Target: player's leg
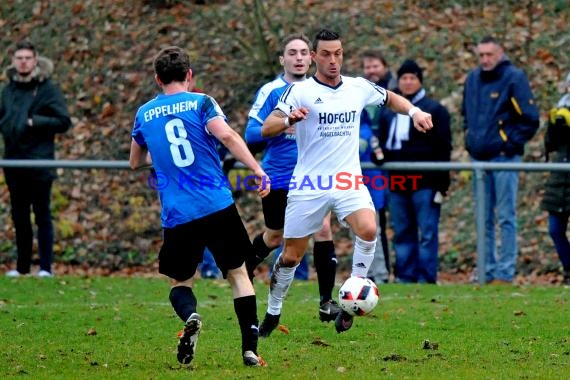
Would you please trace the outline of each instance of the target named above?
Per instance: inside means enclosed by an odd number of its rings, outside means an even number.
[[[385,205],[386,201],[386,189],[382,187],[386,178],[381,171],[373,170],[364,170],[363,174],[368,176],[373,180],[365,184],[368,190],[372,199],[375,209],[377,210],[376,215],[378,227],[377,234],[381,239],[376,245],[374,257],[368,272],[368,277],[373,281],[380,283],[387,283],[389,279],[389,272],[388,247],[386,233],[385,229],[386,225]],[[382,184],[379,183],[381,179]]]
[[[296,269],[294,276],[294,279],[297,280],[307,281],[309,278],[309,274],[310,268],[309,270],[308,256],[304,255]],[[282,244],[273,251],[273,257],[269,265],[269,277],[271,276],[273,268],[276,262],[283,251],[283,244]]]
[[[317,277],[318,281],[320,298],[319,309],[319,316],[321,321],[326,322],[333,321],[341,310],[333,298],[332,293],[335,283],[336,275],[337,261],[330,223],[330,212],[323,220],[323,227],[313,235],[315,241],[313,251],[315,269],[317,273]]]
[[[253,248],[245,227],[235,205],[233,205],[208,217],[209,229],[204,233],[207,238],[207,246],[211,251],[222,274],[228,281],[232,288],[234,307],[238,322],[242,339],[241,348],[244,364],[250,366],[260,366],[266,364],[257,353],[259,331],[258,327],[257,304],[255,292],[244,263],[246,258],[252,254]],[[224,232],[224,239],[220,239],[219,232]]]
[[[376,222],[376,213],[369,193],[367,189],[360,190],[350,190],[336,198],[334,210],[341,224],[350,226],[355,235],[355,240],[351,276],[367,277],[368,271],[374,257],[377,227]],[[337,315],[335,322],[335,327],[338,333],[344,332],[352,327],[353,320],[353,316],[343,311]]]
[[[257,311],[257,305],[255,291],[246,271],[245,264],[238,268],[227,270],[227,278],[232,288],[234,304],[234,310],[238,320],[242,339],[241,347],[244,364],[251,366],[263,366],[265,363],[258,354],[257,350],[259,333]]]
[[[180,363],[187,364],[191,362],[194,356],[198,339],[202,326],[201,316],[197,312],[197,300],[192,290],[194,274],[198,264],[202,259],[202,254],[204,250],[204,241],[199,238],[199,222],[194,221],[170,228],[165,228],[163,235],[163,244],[159,253],[159,272],[171,278],[171,287],[169,299],[174,310],[184,323],[184,327],[179,340],[177,358]]]
[[[266,230],[256,236],[253,240],[253,249],[254,255],[246,260],[246,265],[249,276],[253,279],[255,269],[273,250],[281,245],[283,240],[283,233],[285,210],[287,203],[287,189],[274,189],[266,197],[262,198],[262,205]]]
[[[352,276],[366,277],[373,258],[376,244],[377,236],[376,209],[375,211],[368,189],[364,188],[359,190],[350,190],[341,192],[336,195],[334,210],[341,224],[345,226],[349,226],[355,235],[355,243],[353,257]]]
[[[264,319],[260,326],[260,336],[267,337],[277,326],[280,318],[283,301],[293,280],[295,269],[303,256],[307,247],[309,236],[322,228],[322,220],[329,211],[329,196],[320,196],[313,198],[309,198],[301,196],[290,196],[286,208],[284,232],[285,240],[284,250],[275,264],[271,277],[267,311]]]
[[[271,333],[278,325],[281,313],[283,302],[288,292],[288,290],[294,278],[294,274],[297,267],[307,248],[309,236],[302,238],[295,238],[285,239],[284,249],[274,266],[270,282],[270,290],[268,300],[268,305],[266,314],[261,324],[259,333],[261,337],[268,337]]]

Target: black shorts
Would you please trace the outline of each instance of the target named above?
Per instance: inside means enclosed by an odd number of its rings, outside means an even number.
[[[244,263],[245,258],[253,255],[253,248],[246,229],[235,205],[235,203],[228,207],[212,214],[172,228],[164,228],[163,233],[163,244],[159,253],[159,273],[163,274],[178,281],[184,281],[192,277],[195,273],[198,265],[202,260],[205,247],[210,250],[224,278],[226,278],[228,270],[238,268]]]
[[[285,212],[287,204],[288,189],[274,189],[266,197],[262,198],[262,206],[264,217],[266,227],[272,230],[279,230],[284,228]]]

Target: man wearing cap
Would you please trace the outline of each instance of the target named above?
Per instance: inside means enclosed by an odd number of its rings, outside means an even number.
[[[390,171],[390,185],[389,208],[394,232],[393,243],[396,258],[394,270],[396,283],[428,283],[433,284],[437,283],[438,261],[438,228],[442,198],[446,195],[450,180],[448,172],[436,171],[411,172],[407,171]],[[420,133],[412,127],[412,122],[409,116],[397,114],[388,109],[382,109],[379,122],[379,139],[386,161],[450,161],[451,148],[450,115],[445,107],[438,102],[427,97],[423,84],[423,71],[414,60],[406,60],[397,71],[398,87],[396,91],[406,98],[414,105],[431,114],[433,121],[433,128],[426,133]],[[402,182],[395,178],[411,178],[417,180]]]

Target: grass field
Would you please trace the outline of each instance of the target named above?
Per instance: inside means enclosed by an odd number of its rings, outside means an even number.
[[[239,333],[227,283],[223,281],[200,280],[195,287],[204,324],[195,359],[189,366],[180,366],[175,359],[177,333],[181,326],[168,301],[168,284],[161,278],[61,277],[50,279],[27,278],[11,279],[0,277],[0,378],[69,379],[173,379],[188,378],[211,379],[371,379],[379,378],[422,379],[570,379],[570,287],[532,287],[457,285],[429,286],[392,284],[381,286],[381,301],[371,315],[357,319],[352,329],[337,335],[333,325],[319,322],[317,314],[317,282],[294,282],[285,305],[281,322],[290,332],[275,331],[270,338],[260,340],[259,351],[269,364],[264,368],[245,368],[241,362]],[[257,282],[259,316],[264,315],[267,295],[267,285]]]

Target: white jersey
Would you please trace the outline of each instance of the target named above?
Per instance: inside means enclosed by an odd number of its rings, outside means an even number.
[[[309,110],[306,120],[294,124],[298,151],[298,158],[290,185],[289,194],[302,195],[317,194],[333,190],[359,189],[355,176],[362,176],[359,154],[359,133],[361,113],[367,105],[385,106],[387,99],[387,90],[361,77],[351,77],[341,76],[341,81],[335,88],[318,81],[314,76],[304,81],[294,83],[283,93],[276,108],[289,115],[293,109],[304,107]]]

